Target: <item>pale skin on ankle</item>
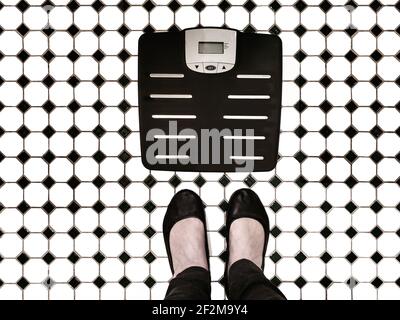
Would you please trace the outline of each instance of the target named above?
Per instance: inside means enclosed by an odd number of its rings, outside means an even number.
[[[251,261],[261,268],[262,262],[264,257],[261,255],[263,254],[264,240],[265,235],[263,227],[258,221],[250,218],[241,218],[234,221],[231,225],[229,232],[229,254],[228,269],[235,262],[242,259],[247,259]]]
[[[172,228],[170,234],[170,245],[172,258],[174,269],[174,277],[189,267],[197,266],[208,270],[207,258],[205,248],[205,236],[203,223],[197,218],[188,218],[178,221]]]
[[[187,218],[176,223],[173,227],[170,233],[170,244],[173,264],[174,266],[174,277],[189,267],[197,266],[208,270],[207,260],[205,248],[205,242],[204,225],[198,218]],[[263,227],[258,221],[248,218],[241,218],[234,221],[230,228],[230,241],[229,245],[230,253],[230,257],[228,263],[228,269],[235,262],[242,259],[247,259],[253,262],[259,267],[261,267],[263,258],[262,255],[265,235]]]

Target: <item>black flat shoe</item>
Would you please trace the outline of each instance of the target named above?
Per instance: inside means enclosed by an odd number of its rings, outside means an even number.
[[[174,274],[174,270],[173,263],[170,246],[170,233],[173,227],[178,221],[192,217],[197,218],[202,221],[204,226],[205,238],[205,247],[208,267],[209,265],[209,253],[207,237],[206,222],[204,207],[203,203],[199,196],[192,191],[188,190],[182,190],[174,195],[169,204],[163,221],[163,232],[165,245],[172,274]]]
[[[225,283],[227,283],[228,273],[229,251],[229,239],[230,227],[235,220],[242,218],[249,218],[257,220],[264,228],[265,237],[264,238],[263,257],[265,256],[270,232],[269,227],[269,218],[261,201],[255,192],[249,189],[239,189],[233,193],[230,199],[226,215],[226,238],[227,248],[226,253]],[[261,269],[264,270],[264,258],[263,259]],[[227,288],[226,284],[225,288]]]

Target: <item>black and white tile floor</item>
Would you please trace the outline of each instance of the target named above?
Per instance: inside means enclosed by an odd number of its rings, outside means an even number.
[[[163,299],[170,274],[161,232],[161,224],[166,205],[177,190],[187,187],[198,192],[207,205],[214,298],[225,298],[220,282],[224,267],[224,209],[231,193],[241,187],[250,187],[258,193],[267,208],[272,224],[272,234],[266,259],[266,273],[290,299],[400,299],[400,179],[399,81],[400,69],[400,2],[393,0],[222,0],[96,0],[30,0],[1,0],[0,5],[0,299]],[[137,41],[142,32],[182,29],[199,25],[207,26],[227,26],[250,32],[272,32],[282,37],[284,52],[283,113],[279,163],[273,172],[248,174],[149,172],[140,163],[137,96]]]

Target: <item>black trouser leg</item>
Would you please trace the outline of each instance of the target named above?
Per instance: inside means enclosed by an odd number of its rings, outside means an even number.
[[[262,270],[249,260],[245,259],[242,259],[232,264],[229,271],[229,278],[228,282],[229,290],[228,289],[229,294],[228,298],[232,300],[286,300],[286,299],[282,292],[266,278]]]
[[[166,295],[165,300],[211,300],[211,281],[210,272],[204,268],[198,267],[189,267],[180,273],[174,278],[170,282]]]

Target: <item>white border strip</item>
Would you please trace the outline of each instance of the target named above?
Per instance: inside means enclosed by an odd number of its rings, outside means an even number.
[[[190,94],[150,94],[150,98],[157,99],[191,99],[192,97],[192,95]]]
[[[264,140],[267,138],[264,136],[225,136],[222,138],[229,140]]]
[[[228,95],[228,99],[239,99],[256,100],[269,100],[270,98],[270,96],[268,95]]]
[[[184,78],[184,74],[180,74],[158,73],[151,73],[150,76],[150,78]]]
[[[257,116],[239,115],[225,115],[224,114],[223,119],[230,120],[238,120],[236,119],[243,120],[267,120],[268,118],[268,116]]]
[[[190,158],[189,155],[156,155],[155,158],[158,159],[188,159]]]
[[[152,115],[152,118],[155,119],[195,119],[197,118],[196,115],[163,115],[159,114],[161,115]]]
[[[265,74],[239,74],[238,73],[237,78],[242,79],[270,79],[271,77],[271,75]]]
[[[262,160],[265,158],[262,156],[230,156],[230,159],[235,160]]]
[[[167,139],[165,140],[172,139],[186,139],[184,140],[191,139],[196,139],[196,136],[192,135],[155,135],[154,138],[157,139]]]

